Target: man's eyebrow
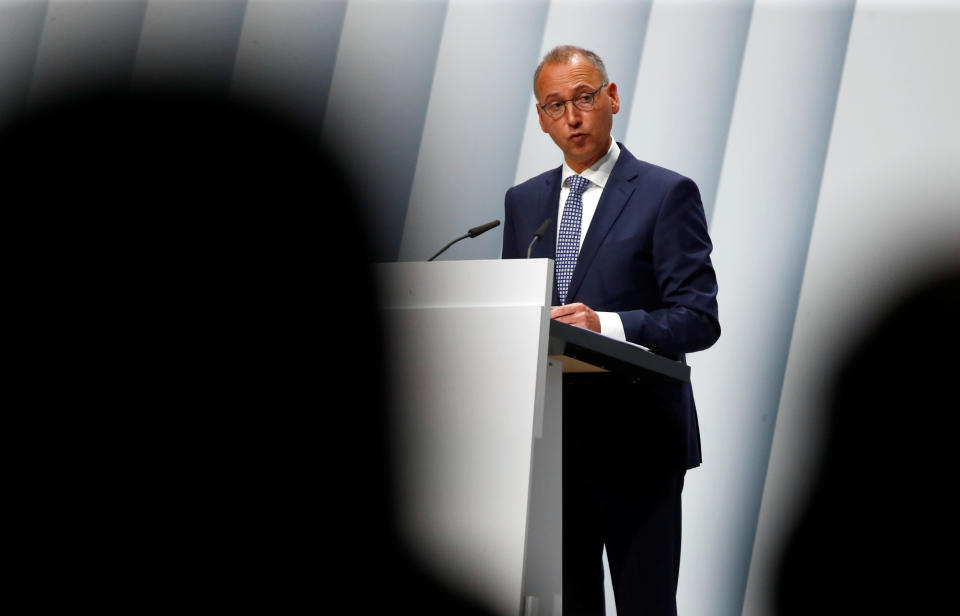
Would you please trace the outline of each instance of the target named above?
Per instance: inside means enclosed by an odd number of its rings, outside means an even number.
[[[580,94],[584,92],[591,92],[597,88],[588,83],[580,83],[573,87],[575,94]],[[544,101],[548,100],[552,97],[562,98],[561,94],[557,92],[552,92],[544,96]]]

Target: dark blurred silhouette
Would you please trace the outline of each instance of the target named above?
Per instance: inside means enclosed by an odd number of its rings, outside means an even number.
[[[56,601],[117,611],[132,607],[355,608],[362,612],[483,613],[433,582],[397,547],[391,505],[383,347],[362,210],[335,159],[320,148],[316,136],[273,112],[197,90],[165,89],[92,93],[23,115],[0,131],[0,159],[6,195],[2,226],[8,266],[7,304],[14,389],[8,410],[24,424],[17,434],[23,453],[14,472],[25,495],[14,500],[34,545],[21,569],[26,581],[40,586],[35,605]]]
[[[952,559],[956,556],[958,508],[953,492],[957,476],[954,450],[957,433],[957,355],[960,344],[960,270],[955,267],[940,269],[898,301],[849,353],[836,377],[827,417],[828,435],[814,488],[782,560],[777,590],[778,615],[895,613],[900,614],[936,613],[954,597]]]

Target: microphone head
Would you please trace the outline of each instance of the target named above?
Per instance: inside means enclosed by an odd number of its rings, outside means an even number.
[[[468,236],[471,238],[477,237],[479,235],[487,231],[500,225],[500,220],[494,220],[487,223],[473,228],[468,231]]]
[[[552,223],[552,218],[547,218],[535,232],[533,237],[539,238],[543,236],[550,227]]]

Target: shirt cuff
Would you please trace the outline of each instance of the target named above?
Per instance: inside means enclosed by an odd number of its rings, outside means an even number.
[[[606,336],[626,342],[626,337],[622,321],[618,313],[614,312],[597,312],[600,323],[600,333]]]

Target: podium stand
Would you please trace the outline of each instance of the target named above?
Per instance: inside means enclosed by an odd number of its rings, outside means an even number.
[[[562,371],[605,372],[630,380],[689,379],[689,368],[639,347],[549,320],[553,267],[551,259],[528,260],[452,261],[379,264],[376,268],[389,347],[387,351],[393,412],[394,474],[401,539],[413,555],[442,583],[482,604],[496,614],[554,616],[562,613],[562,491]]]

